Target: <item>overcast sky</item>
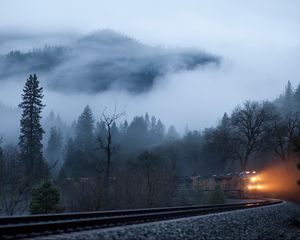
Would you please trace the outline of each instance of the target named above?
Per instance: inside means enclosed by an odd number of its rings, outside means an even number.
[[[129,116],[146,112],[160,116],[167,124],[174,124],[181,130],[187,123],[191,129],[208,127],[215,124],[225,111],[229,112],[238,104],[248,99],[258,100],[273,99],[281,93],[288,79],[295,85],[300,81],[300,1],[294,0],[254,0],[248,1],[212,0],[202,1],[198,0],[172,1],[154,0],[150,1],[132,0],[120,1],[80,0],[1,0],[0,7],[0,32],[7,32],[30,33],[44,35],[52,35],[68,33],[85,34],[99,29],[110,28],[133,37],[146,44],[170,47],[195,47],[222,56],[224,60],[221,69],[210,68],[168,76],[149,94],[133,97],[129,96],[124,93],[107,93],[95,96],[83,96],[78,102],[78,113],[85,104],[96,100],[108,105],[112,98],[115,102],[125,108]],[[48,93],[48,108],[57,106],[57,93]],[[15,91],[11,85],[2,86],[0,101],[5,101],[8,90]],[[68,96],[65,102],[71,106],[77,96]],[[61,106],[57,110],[63,113],[65,107]],[[94,103],[95,107],[100,104]]]

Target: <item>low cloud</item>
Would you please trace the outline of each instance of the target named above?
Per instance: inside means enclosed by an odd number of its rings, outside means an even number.
[[[109,30],[102,30],[77,39],[65,45],[40,48],[25,52],[16,50],[0,57],[0,80],[10,79],[19,76],[26,76],[31,73],[36,73],[45,79],[45,84],[48,89],[60,92],[78,93],[98,93],[110,90],[124,90],[134,94],[138,94],[150,91],[158,80],[160,80],[168,74],[176,72],[193,70],[199,67],[211,64],[219,64],[221,60],[219,57],[194,49],[171,49],[148,46],[128,37]]]

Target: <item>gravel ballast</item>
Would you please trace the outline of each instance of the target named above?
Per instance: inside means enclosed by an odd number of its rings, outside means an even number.
[[[173,240],[182,239],[186,240],[193,239],[247,239],[251,240],[258,239],[296,239],[300,240],[300,229],[296,221],[300,216],[300,206],[295,204],[285,202],[281,204],[244,210],[240,210],[194,217],[184,218],[173,220],[133,225],[121,227],[116,227],[108,229],[100,229],[57,235],[36,238],[34,239],[53,240],[63,239],[72,240],[102,239],[107,240],[127,239],[129,240],[142,239],[150,239]]]

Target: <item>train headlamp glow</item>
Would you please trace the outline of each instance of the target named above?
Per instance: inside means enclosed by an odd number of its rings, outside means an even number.
[[[248,190],[260,190],[264,187],[261,185],[249,185],[247,186]]]
[[[252,182],[256,182],[258,180],[257,177],[251,177],[250,180]]]

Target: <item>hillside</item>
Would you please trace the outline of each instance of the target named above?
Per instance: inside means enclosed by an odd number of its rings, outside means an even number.
[[[212,63],[217,65],[220,61],[220,58],[203,52],[198,50],[186,49],[171,49],[148,46],[141,43],[133,39],[110,30],[102,30],[75,40],[67,45],[59,46],[50,46],[25,52],[20,51],[16,49],[7,54],[0,56],[0,82],[9,79],[19,79],[23,82],[30,73],[36,73],[46,79],[46,86],[53,90],[71,92],[78,92],[95,93],[105,91],[109,89],[119,89],[128,91],[136,94],[145,92],[150,90],[155,83],[161,77],[169,73],[185,70],[192,70],[200,66]]]

